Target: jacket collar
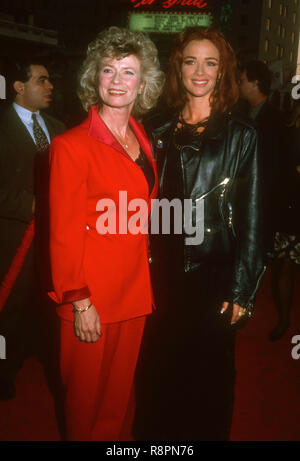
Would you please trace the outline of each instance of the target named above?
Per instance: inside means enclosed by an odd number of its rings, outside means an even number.
[[[204,132],[204,136],[210,139],[221,139],[225,136],[226,126],[227,128],[228,117],[231,113],[229,111],[228,113],[216,114],[212,114],[209,121],[207,128],[208,129]]]
[[[99,105],[95,105],[90,108],[88,116],[88,135],[101,142],[105,144],[110,146],[119,152],[124,153],[124,151],[102,119],[99,114]]]
[[[105,144],[110,146],[121,153],[127,155],[126,151],[121,146],[102,119],[99,114],[99,105],[95,105],[90,107],[88,118],[88,135],[92,137]],[[148,157],[152,157],[152,153],[150,145],[140,125],[135,120],[132,116],[129,117],[129,123],[139,142],[142,149]]]
[[[86,122],[83,122],[88,124],[88,135],[102,143],[103,143],[111,147],[127,157],[129,157],[127,153],[115,138],[100,116],[99,113],[99,105],[95,105],[90,107],[88,118]],[[135,134],[137,138],[141,148],[147,157],[150,163],[153,167],[155,176],[155,186],[154,186],[150,197],[155,196],[157,189],[157,174],[155,162],[153,157],[150,143],[147,137],[141,124],[139,124],[131,115],[129,119],[129,124],[131,128]]]
[[[7,135],[12,143],[17,147],[19,147],[21,141],[22,148],[24,151],[33,152],[37,151],[36,146],[31,136],[15,110],[11,104],[1,118],[1,123],[3,124],[6,135]]]

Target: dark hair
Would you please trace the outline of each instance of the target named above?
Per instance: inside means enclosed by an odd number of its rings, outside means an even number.
[[[181,68],[183,57],[183,49],[193,40],[210,40],[218,50],[220,54],[220,76],[214,91],[211,96],[211,104],[213,112],[224,112],[231,109],[238,99],[239,95],[239,91],[237,81],[237,65],[235,55],[231,46],[220,31],[210,28],[196,26],[184,29],[178,36],[175,41],[169,62],[169,69],[167,79],[165,94],[167,102],[170,107],[178,107],[182,106],[186,103],[187,99],[186,93],[181,82]]]
[[[264,62],[257,60],[253,60],[242,64],[241,67],[241,72],[245,71],[247,76],[248,81],[252,82],[256,80],[258,81],[258,87],[261,93],[265,95],[269,95],[271,86],[272,78],[272,74],[268,67]]]
[[[17,60],[11,63],[10,62],[10,66],[9,79],[12,84],[16,81],[26,82],[30,79],[31,75],[31,71],[30,66],[34,65],[41,66],[45,66],[45,63],[42,58],[36,57],[34,58],[29,58]]]
[[[8,68],[7,79],[8,83],[7,87],[8,95],[10,99],[14,99],[16,93],[13,86],[16,81],[20,81],[24,83],[30,79],[31,75],[31,70],[30,66],[34,65],[41,66],[45,66],[45,62],[44,62],[43,58],[37,57],[30,57],[28,58],[24,58],[12,61],[8,63]]]

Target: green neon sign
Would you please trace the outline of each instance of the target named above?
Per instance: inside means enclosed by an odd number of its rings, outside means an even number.
[[[129,20],[129,29],[135,31],[140,31],[150,33],[178,33],[186,27],[193,26],[200,26],[209,27],[211,23],[211,14],[194,14],[160,13],[156,13],[130,13]]]

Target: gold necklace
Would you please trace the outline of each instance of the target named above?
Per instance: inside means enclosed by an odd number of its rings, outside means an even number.
[[[106,121],[104,121],[107,126],[110,130],[117,140],[122,146],[126,151],[129,147],[129,146],[125,141],[125,143],[121,141],[121,139],[119,135],[117,135],[117,133],[111,128],[110,124]]]

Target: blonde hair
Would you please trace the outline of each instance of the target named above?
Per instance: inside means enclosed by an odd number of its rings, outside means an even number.
[[[130,55],[134,55],[140,60],[142,80],[144,84],[143,90],[136,98],[133,111],[136,116],[144,113],[154,107],[161,93],[164,82],[164,75],[160,68],[156,47],[147,35],[140,32],[134,32],[124,28],[111,27],[98,34],[95,40],[88,45],[87,56],[80,71],[78,95],[81,101],[83,108],[88,111],[90,106],[101,102],[98,89],[99,85],[98,77],[102,58],[107,57],[121,59]]]

